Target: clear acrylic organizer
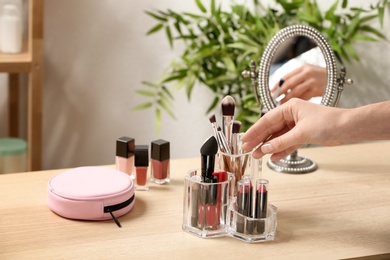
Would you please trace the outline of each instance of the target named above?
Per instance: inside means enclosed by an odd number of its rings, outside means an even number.
[[[184,231],[202,238],[209,238],[225,236],[229,236],[242,241],[250,243],[254,243],[274,240],[277,228],[277,208],[273,205],[269,203],[266,207],[266,215],[260,218],[249,217],[239,213],[237,205],[237,196],[231,196],[231,187],[234,183],[234,174],[230,173],[226,173],[226,180],[216,183],[205,183],[202,179],[201,170],[190,170],[185,177],[185,184],[183,210],[183,220],[182,227]]]

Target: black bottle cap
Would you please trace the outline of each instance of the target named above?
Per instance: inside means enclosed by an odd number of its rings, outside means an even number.
[[[135,141],[134,139],[129,137],[124,136],[119,138],[118,138],[116,142],[116,156],[127,158],[131,157],[134,153],[135,145]]]
[[[148,145],[137,145],[135,146],[135,150],[134,157],[135,155],[134,161],[134,165],[137,166],[146,166],[146,168],[149,164],[149,153],[148,149],[149,149]]]
[[[162,161],[166,160],[170,158],[170,144],[168,141],[161,139],[160,139],[153,141],[151,144],[151,159],[155,160]]]

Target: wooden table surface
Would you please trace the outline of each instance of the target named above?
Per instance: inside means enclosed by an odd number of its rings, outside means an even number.
[[[299,153],[312,159],[319,164],[319,169],[312,173],[297,175],[273,172],[264,165],[262,176],[270,181],[269,192],[270,202],[278,207],[278,230],[275,241],[252,244],[246,243],[229,237],[202,239],[182,231],[183,191],[184,177],[188,169],[199,168],[201,158],[171,160],[171,183],[167,185],[150,184],[150,191],[137,191],[135,206],[127,215],[119,218],[123,228],[118,228],[112,220],[104,221],[79,221],[62,218],[50,211],[47,205],[47,183],[50,178],[65,170],[54,170],[0,175],[0,259],[196,259],[255,259],[340,259],[373,256],[368,259],[390,259],[390,142],[374,142],[336,147],[321,147],[301,149]]]

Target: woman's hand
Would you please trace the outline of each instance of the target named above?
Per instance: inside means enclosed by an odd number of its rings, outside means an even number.
[[[292,98],[299,98],[305,100],[309,100],[310,98],[323,95],[327,81],[327,72],[325,68],[318,66],[309,64],[305,64],[284,76],[282,80],[283,84],[278,83],[271,89],[271,93],[273,94],[277,93],[278,87],[279,89],[278,96],[285,95],[285,97],[281,101],[281,103],[285,103]]]

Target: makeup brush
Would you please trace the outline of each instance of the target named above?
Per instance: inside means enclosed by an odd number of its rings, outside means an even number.
[[[232,97],[228,95],[228,96],[223,97],[221,105],[223,118],[222,116],[222,122],[223,132],[228,142],[229,146],[231,145],[232,139],[231,141],[232,135],[231,137],[232,132],[232,128],[234,117],[235,105],[235,101]]]
[[[215,155],[217,154],[218,150],[218,145],[215,137],[214,136],[210,136],[204,143],[201,148],[200,150],[201,156],[201,168],[202,176],[204,181],[213,178],[213,174],[215,166]]]
[[[221,145],[220,146],[220,151],[225,154],[223,154],[221,155],[223,164],[223,170],[230,172],[232,171],[230,159],[230,155],[232,154],[229,146],[227,142],[226,138],[223,133],[221,127],[218,126],[217,129],[217,135]]]
[[[238,154],[239,152],[239,145],[240,139],[239,141],[240,135],[239,134],[241,126],[242,125],[240,121],[235,120],[233,121],[232,132],[232,154]]]
[[[215,114],[211,114],[209,117],[209,120],[211,124],[214,134],[214,135],[217,139],[217,126]],[[218,143],[218,138],[217,141]]]
[[[226,137],[222,131],[221,127],[219,126],[217,126],[217,140],[219,143],[220,147],[220,151],[227,154],[231,154],[231,150]]]
[[[226,153],[230,153],[231,151],[226,139],[226,138],[221,131],[221,127],[218,126],[216,122],[216,118],[214,114],[212,114],[209,116],[209,120],[211,124],[213,129],[214,135],[217,141],[219,149],[223,152]]]

